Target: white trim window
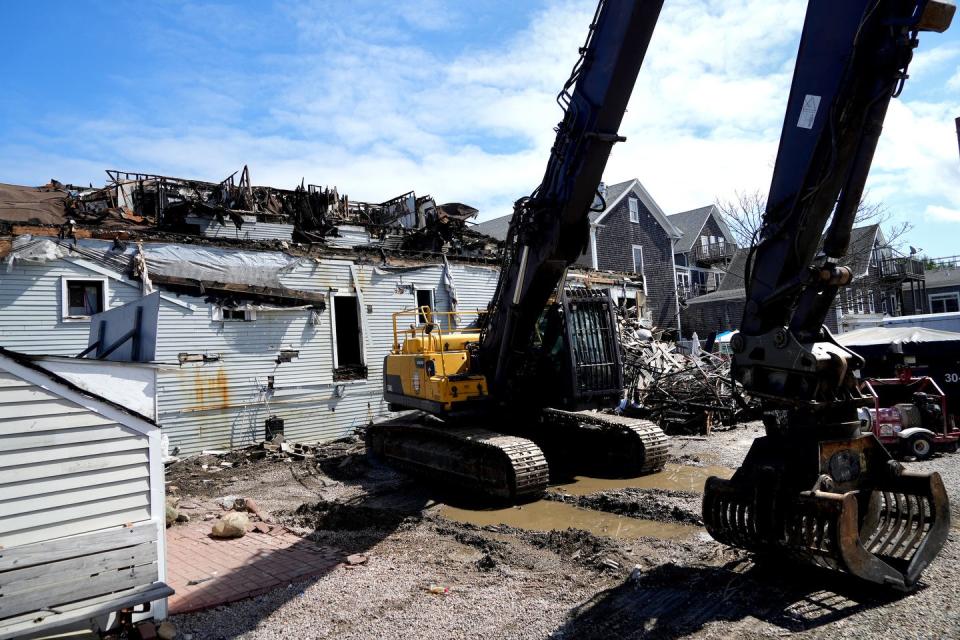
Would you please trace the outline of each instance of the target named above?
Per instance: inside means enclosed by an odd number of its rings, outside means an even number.
[[[633,196],[628,196],[629,217],[630,221],[634,223],[639,223],[639,200]]]
[[[643,247],[640,245],[632,245],[632,251],[633,271],[641,276],[641,279],[643,283],[643,290],[645,294],[648,294],[647,282],[644,271],[643,254]]]
[[[928,300],[931,313],[941,313],[956,312],[960,311],[960,293],[956,292],[944,293],[928,294]]]
[[[61,277],[61,319],[65,322],[89,322],[90,316],[108,309],[109,287],[107,278],[87,277]]]

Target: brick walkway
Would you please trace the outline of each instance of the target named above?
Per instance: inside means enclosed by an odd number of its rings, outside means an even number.
[[[167,582],[177,593],[168,600],[170,614],[191,612],[265,593],[295,580],[327,573],[342,561],[342,553],[326,549],[276,526],[270,534],[250,532],[240,539],[218,540],[208,536],[213,522],[199,522],[173,527],[166,530],[167,554]],[[194,585],[187,585],[191,581],[202,581]]]

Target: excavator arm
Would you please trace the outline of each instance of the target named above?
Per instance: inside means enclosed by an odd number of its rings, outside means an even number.
[[[541,184],[530,196],[517,200],[506,241],[501,273],[480,344],[479,355],[492,395],[500,399],[509,397],[514,378],[524,367],[535,326],[568,268],[582,253],[589,238],[588,217],[613,144],[623,140],[618,130],[662,6],[662,0],[600,0],[579,60],[558,98],[564,112]]]
[[[764,219],[747,261],[745,309],[740,331],[732,341],[734,376],[764,403],[767,436],[755,441],[743,465],[730,481],[710,478],[704,498],[704,522],[716,539],[747,549],[779,552],[878,583],[909,589],[944,544],[949,527],[947,499],[939,474],[912,474],[893,461],[873,435],[861,435],[855,409],[871,401],[861,391],[858,374],[864,360],[835,342],[823,324],[840,287],[850,282],[853,274],[840,263],[848,251],[853,224],[890,100],[900,94],[920,31],[945,31],[956,7],[940,0],[813,0],[809,2]]]

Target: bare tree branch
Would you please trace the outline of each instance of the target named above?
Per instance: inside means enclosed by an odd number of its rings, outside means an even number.
[[[717,201],[716,205],[735,238],[738,246],[747,247],[752,245],[761,226],[766,207],[766,197],[761,191],[743,192],[736,191],[734,200]],[[892,222],[892,215],[882,202],[868,200],[869,193],[864,195],[858,207],[855,218],[854,226],[862,226],[870,224],[880,224],[888,245],[897,248],[904,240],[904,236],[913,228],[910,222]]]

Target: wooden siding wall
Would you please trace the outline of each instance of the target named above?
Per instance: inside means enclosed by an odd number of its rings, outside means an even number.
[[[0,547],[8,548],[23,544],[151,519],[148,437],[5,372],[0,372],[0,527]]]
[[[382,364],[392,342],[392,312],[415,306],[414,289],[433,289],[436,308],[447,311],[451,307],[440,265],[383,269],[365,264],[356,268],[364,303],[362,314],[367,325],[366,345],[369,374],[366,380],[344,382],[340,388],[333,380],[333,332],[330,305],[314,325],[311,312],[304,310],[259,311],[254,322],[214,322],[207,302],[202,297],[178,296],[179,305],[162,299],[156,360],[167,365],[158,372],[158,423],[183,456],[204,449],[242,446],[262,439],[265,419],[273,414],[285,419],[285,431],[293,439],[315,442],[343,437],[373,418],[390,415],[382,398]],[[26,353],[74,355],[86,347],[89,322],[60,322],[60,277],[102,277],[66,259],[48,263],[17,263],[12,272],[0,275],[0,329],[3,346]],[[356,294],[349,261],[304,261],[282,278],[285,286],[330,294]],[[461,312],[485,308],[495,288],[499,270],[489,267],[455,264],[450,266]],[[110,307],[139,299],[139,288],[110,279]],[[177,355],[181,352],[218,355],[220,361],[179,366]],[[276,364],[279,349],[299,349],[299,357],[288,363]],[[275,377],[275,390],[269,397],[263,390],[270,375]]]
[[[0,269],[0,346],[27,353],[41,353],[55,355],[75,355],[86,347],[89,330],[89,322],[63,322],[61,315],[61,277],[80,278],[104,278],[101,274],[84,269],[68,261],[59,261],[41,264],[18,261],[9,272],[4,264]],[[140,298],[140,288],[109,280],[108,308],[119,306]]]
[[[644,270],[648,291],[647,305],[651,312],[653,322],[658,328],[677,329],[677,304],[673,250],[670,236],[639,198],[639,223],[631,222],[629,216],[629,193],[601,220],[601,226],[597,232],[597,256],[599,269],[626,272],[634,272],[632,245],[643,246]]]

